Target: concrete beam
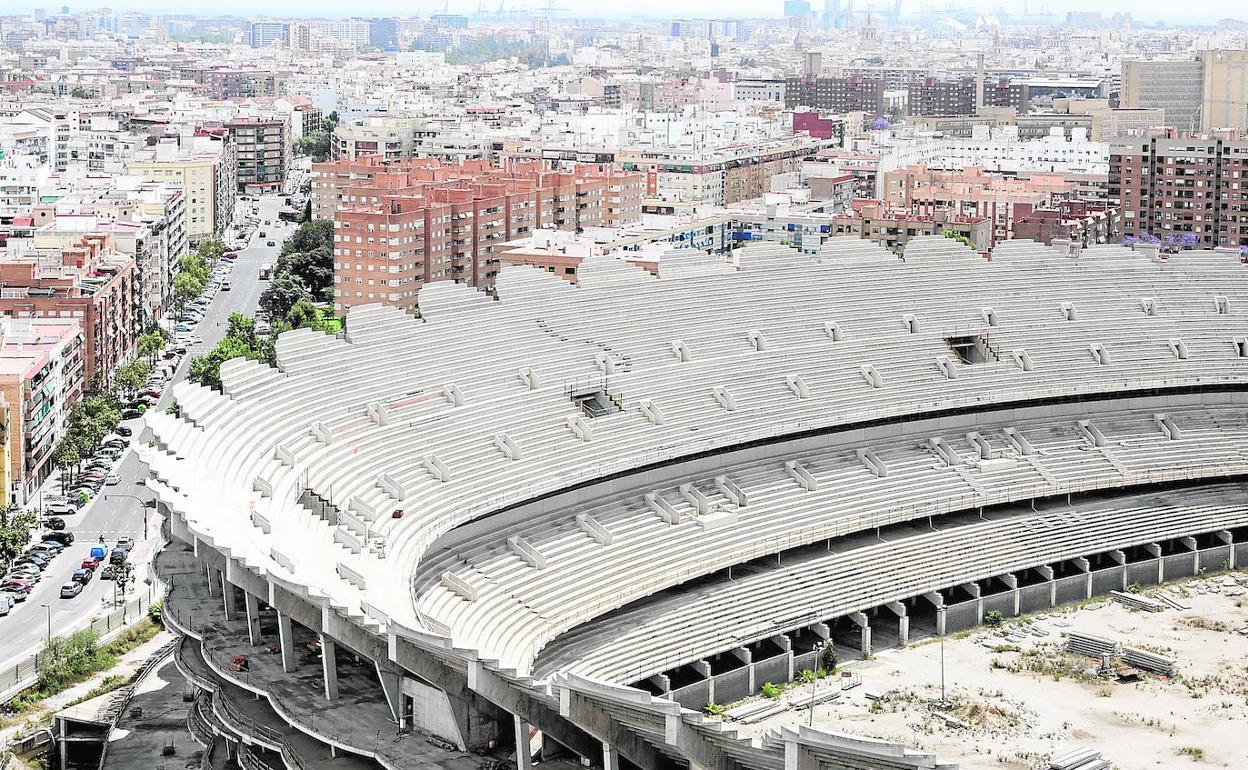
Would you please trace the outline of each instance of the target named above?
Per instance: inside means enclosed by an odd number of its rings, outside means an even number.
[[[562,745],[583,757],[596,758],[602,737],[590,735],[583,727],[571,723],[564,719],[553,709],[536,699],[531,693],[518,690],[510,685],[498,675],[488,669],[479,660],[468,663],[463,693],[457,690],[447,690],[453,698],[458,697],[473,704],[478,709],[485,705],[491,705],[507,713],[519,715],[542,730],[544,735],[550,735]],[[628,751],[622,749],[626,758],[635,761]],[[478,698],[485,702],[479,704],[474,703]]]
[[[601,743],[610,743],[617,753],[645,770],[662,770],[668,766],[668,761],[650,744],[633,732],[617,722],[590,700],[564,687],[559,694],[559,715],[579,726]]]
[[[620,770],[619,765],[619,756],[618,749],[609,742],[603,742],[602,746],[603,750],[603,770]]]
[[[336,643],[326,635],[320,634],[324,687],[326,699],[332,701],[338,699],[338,680],[336,660]]]

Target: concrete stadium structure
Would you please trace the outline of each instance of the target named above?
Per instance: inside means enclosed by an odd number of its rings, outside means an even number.
[[[954,766],[898,745],[801,728],[748,740],[698,710],[708,702],[727,703],[813,667],[820,643],[836,644],[841,659],[976,624],[989,614],[1016,615],[1115,590],[1248,563],[1248,271],[1235,249],[1162,256],[1155,250],[1002,242],[987,259],[947,238],[915,238],[902,258],[864,240],[832,238],[814,258],[775,243],[739,250],[739,265],[672,259],[657,278],[610,258],[586,260],[577,287],[531,267],[504,268],[494,297],[449,282],[422,289],[420,320],[377,305],[354,308],[341,339],[302,329],[279,338],[277,369],[238,359],[222,366],[223,393],[180,384],[180,416],[148,415],[155,442],[142,452],[174,539],[157,564],[171,586],[165,617],[185,637],[176,659],[201,692],[194,725],[249,767],[475,767],[454,750],[542,741],[604,768],[930,768]]]

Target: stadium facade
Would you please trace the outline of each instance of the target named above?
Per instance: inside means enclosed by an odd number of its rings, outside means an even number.
[[[170,589],[164,615],[183,638],[176,660],[201,694],[191,725],[246,767],[473,767],[458,751],[541,742],[604,768],[930,768],[954,766],[903,746],[801,728],[747,740],[700,710],[707,702],[727,703],[815,667],[824,644],[846,657],[1100,594],[1248,563],[1248,413],[1248,272],[1235,249],[1160,255],[1155,248],[1002,242],[987,259],[945,237],[914,239],[902,259],[865,240],[833,238],[814,258],[775,243],[742,248],[737,266],[690,258],[664,264],[661,279],[605,257],[583,263],[577,287],[531,267],[504,268],[494,297],[449,282],[422,289],[422,319],[374,305],[354,308],[340,339],[304,329],[281,335],[276,369],[240,359],[222,366],[223,393],[179,384],[180,416],[149,415],[154,442],[141,450],[173,539],[157,564]]]

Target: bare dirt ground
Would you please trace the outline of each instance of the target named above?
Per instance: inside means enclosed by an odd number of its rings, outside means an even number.
[[[1240,570],[1143,591],[1147,596],[1163,591],[1191,609],[1148,613],[1103,600],[1008,621],[1001,626],[946,637],[944,647],[946,688],[952,708],[942,711],[934,706],[940,695],[941,643],[931,640],[903,649],[889,649],[843,667],[861,676],[862,685],[844,691],[839,699],[816,707],[814,725],[832,731],[889,739],[933,753],[968,770],[1045,768],[1049,757],[1075,747],[1090,746],[1121,770],[1152,768],[1248,768],[1248,573]],[[1062,651],[1065,634],[1075,629],[1170,657],[1178,663],[1174,678],[1148,674],[1133,683],[1096,675],[1098,661]],[[795,709],[740,728],[749,735],[786,724],[807,723],[807,711]],[[793,685],[781,697],[799,707],[810,695],[810,685]],[[1031,626],[1039,636],[1019,627]],[[937,713],[954,717],[952,724]]]

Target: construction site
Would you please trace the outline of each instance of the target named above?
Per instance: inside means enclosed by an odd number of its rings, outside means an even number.
[[[965,769],[1094,770],[1153,768],[1242,768],[1248,764],[1248,747],[1230,736],[1242,735],[1248,712],[1248,573],[1233,570],[1147,590],[1136,590],[998,622],[943,638],[929,638],[848,663],[814,683],[795,683],[773,695],[731,704],[721,715],[745,734],[759,735],[780,727],[810,724],[830,731],[891,741],[934,754]]]

